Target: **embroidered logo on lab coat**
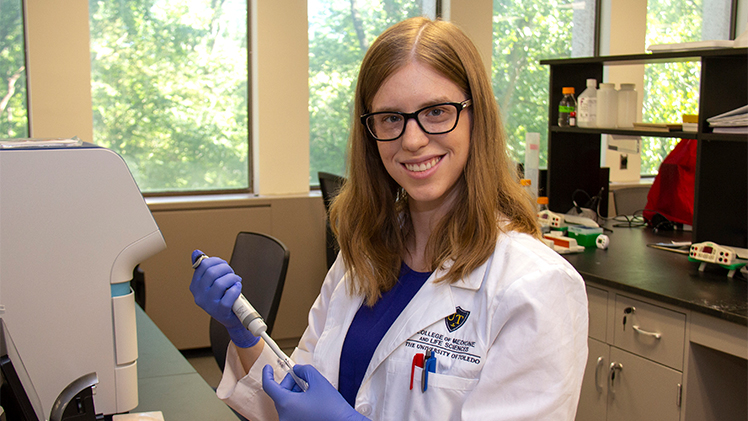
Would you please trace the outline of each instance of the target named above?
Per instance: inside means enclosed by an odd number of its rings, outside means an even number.
[[[449,332],[453,332],[463,326],[467,319],[471,311],[467,311],[458,306],[455,313],[445,318],[446,325]]]

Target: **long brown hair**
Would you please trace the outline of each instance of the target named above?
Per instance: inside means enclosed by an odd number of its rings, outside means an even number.
[[[356,91],[353,118],[348,148],[348,169],[347,180],[331,207],[330,216],[346,267],[350,274],[352,290],[365,296],[369,305],[373,305],[382,294],[397,282],[406,242],[413,229],[408,210],[408,195],[388,174],[381,160],[375,140],[370,138],[357,117],[370,111],[372,99],[386,79],[410,62],[415,61],[429,66],[455,83],[472,101],[472,127],[469,156],[458,186],[459,195],[450,211],[443,217],[429,238],[426,254],[432,270],[446,268],[445,264],[452,263],[442,281],[452,283],[464,277],[485,262],[493,251],[501,230],[516,230],[537,236],[539,232],[535,213],[520,186],[506,151],[505,135],[490,82],[477,49],[467,36],[455,24],[420,17],[406,20],[391,27],[379,36],[368,50],[361,65]]]

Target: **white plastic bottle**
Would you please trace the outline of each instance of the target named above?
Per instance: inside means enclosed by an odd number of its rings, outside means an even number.
[[[617,126],[618,107],[617,92],[613,83],[601,83],[597,92],[597,105],[596,126],[602,128],[616,128]]]
[[[577,123],[578,127],[596,127],[597,103],[597,80],[592,78],[586,80],[586,89],[581,93],[577,99],[578,104]]]
[[[635,84],[631,83],[621,83],[618,93],[618,103],[617,126],[620,128],[631,128],[636,120],[637,110],[637,93],[635,90]]]

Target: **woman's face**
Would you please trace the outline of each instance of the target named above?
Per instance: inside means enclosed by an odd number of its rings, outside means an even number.
[[[451,132],[438,135],[432,135],[425,133],[414,119],[408,120],[403,135],[395,140],[386,142],[376,141],[383,164],[392,178],[408,193],[410,205],[422,210],[449,209],[457,193],[455,187],[465,167],[469,153],[472,114],[469,107],[460,113],[457,127]],[[410,113],[431,105],[448,102],[460,103],[468,98],[455,83],[425,65],[415,62],[411,62],[388,78],[382,85],[372,100],[372,112],[387,111],[396,111]]]

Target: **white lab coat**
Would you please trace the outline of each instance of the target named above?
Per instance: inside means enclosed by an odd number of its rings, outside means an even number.
[[[513,232],[500,235],[493,256],[465,279],[452,285],[433,282],[434,275],[426,282],[383,337],[372,358],[356,399],[356,410],[373,420],[481,420],[574,420],[587,356],[588,317],[586,292],[582,278],[566,260],[531,236]],[[364,298],[348,294],[344,263],[338,258],[328,274],[309,314],[309,324],[292,357],[296,363],[312,364],[337,388],[340,353],[346,333]],[[277,420],[273,404],[261,388],[261,369],[267,363],[273,364],[276,359],[268,347],[247,376],[242,377],[241,365],[232,345],[217,395],[252,420]],[[414,354],[424,352],[427,347],[434,350],[437,360],[436,372],[429,375],[427,392],[421,392],[421,367],[415,367],[412,391],[410,385]],[[445,319],[457,312],[459,308],[470,313],[462,313],[463,324],[450,330]],[[278,379],[283,372],[276,369]]]

